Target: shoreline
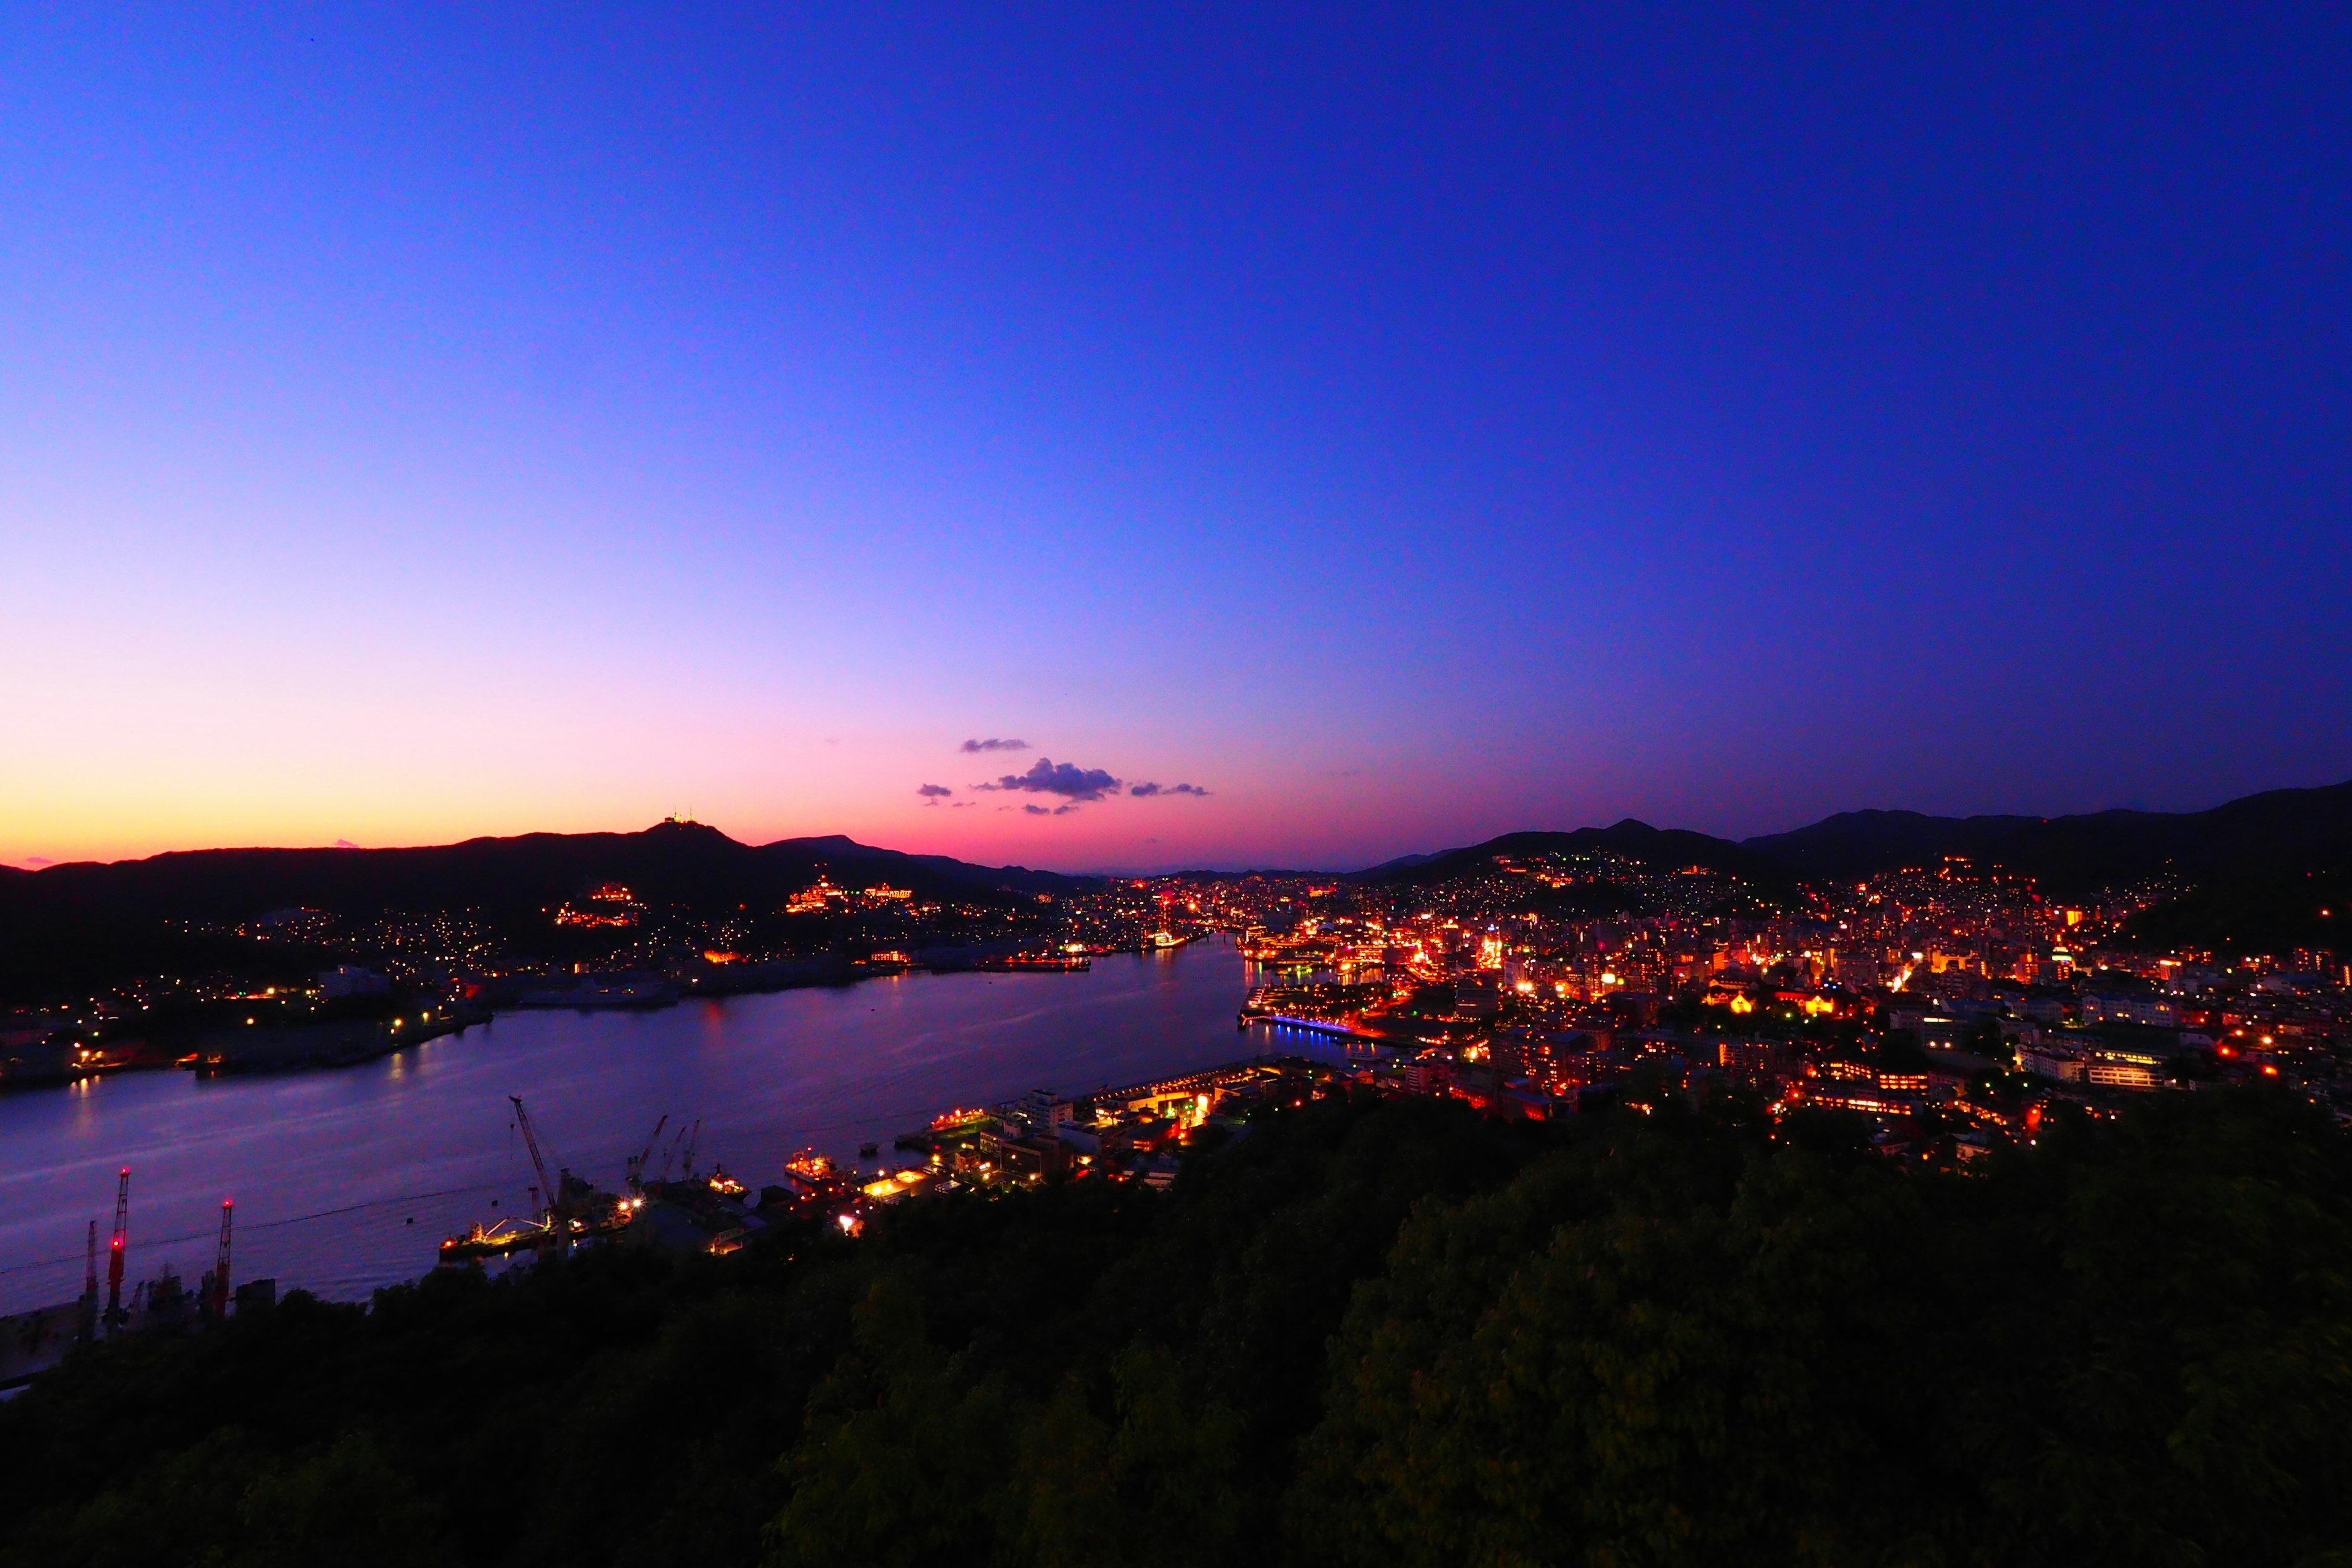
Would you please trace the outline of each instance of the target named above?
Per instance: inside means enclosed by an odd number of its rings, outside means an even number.
[[[989,967],[985,961],[1032,944],[992,942],[917,951],[915,961],[879,968],[826,955],[743,965],[740,978],[720,966],[680,978],[657,977],[667,991],[659,996],[631,994],[608,1000],[588,992],[578,1001],[557,1000],[553,992],[534,988],[548,976],[513,977],[501,1000],[457,1002],[443,1018],[341,1021],[206,1030],[194,1036],[195,1050],[181,1054],[155,1054],[56,1077],[0,1081],[0,1095],[71,1089],[86,1081],[137,1073],[184,1070],[202,1079],[290,1074],[366,1066],[435,1039],[454,1037],[503,1016],[529,1013],[662,1012],[690,1001],[835,987],[908,974],[1025,973],[1057,974],[1086,973],[1083,968],[1001,970]],[[1211,931],[1169,944],[1103,949],[1089,957],[1150,956],[1173,952],[1218,934]],[[206,1043],[219,1048],[208,1058]]]

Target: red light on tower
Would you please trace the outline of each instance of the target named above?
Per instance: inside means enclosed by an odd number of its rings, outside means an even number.
[[[119,1173],[118,1196],[110,1249],[108,1301],[105,1321],[110,1329],[120,1327],[123,1321],[121,1304],[121,1288],[124,1276],[131,1171],[124,1166]]]

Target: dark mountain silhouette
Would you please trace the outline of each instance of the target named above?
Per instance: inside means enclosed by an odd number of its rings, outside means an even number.
[[[1425,865],[1438,858],[1435,854],[1423,853],[1404,855],[1366,868],[1355,874],[1360,879],[1377,880]]]
[[[447,846],[380,849],[221,849],[169,853],[131,862],[67,864],[0,877],[0,933],[25,922],[82,923],[95,931],[154,921],[236,921],[282,908],[303,907],[348,915],[471,909],[503,914],[539,910],[579,895],[598,881],[619,880],[647,902],[716,909],[746,902],[770,906],[823,875],[851,889],[887,883],[934,899],[1064,891],[1087,880],[1016,867],[986,868],[940,856],[907,855],[837,837],[790,839],[755,847],[698,823],[667,822],[641,832],[482,837]]]
[[[1933,817],[1917,812],[1874,809],[1845,812],[1789,832],[1744,839],[1745,847],[1807,878],[1832,881],[1846,880],[1904,867],[1935,867],[1948,854],[1986,859],[1986,852],[2021,829],[2045,820],[2031,816],[1986,816],[1959,818]]]
[[[605,881],[621,882],[646,902],[717,914],[744,905],[767,913],[822,875],[845,889],[888,884],[941,902],[992,903],[1087,887],[1090,880],[1014,866],[974,866],[940,855],[906,855],[838,837],[744,845],[697,822],[666,822],[639,833],[535,833],[406,849],[198,849],[110,864],[84,862],[0,875],[0,1001],[49,1001],[94,993],[131,974],[187,974],[250,969],[257,955],[251,944],[221,931],[277,910],[310,908],[349,918],[469,910],[510,931],[546,931],[546,910]],[[290,974],[316,954],[290,948],[271,954]]]
[[[2010,816],[1937,817],[1905,812],[1846,812],[1795,831],[1746,839],[1742,847],[1811,880],[1844,880],[1906,867],[1933,867],[1948,855],[1965,855],[1977,864],[2032,875],[2051,893],[2072,896],[2168,872],[2198,882],[2235,882],[2352,867],[2352,783],[2317,788],[2273,791],[2241,798],[2205,811],[2176,814],[2120,810],[2048,818]]]
[[[1608,853],[1663,869],[1697,866],[1770,889],[1793,880],[1782,866],[1736,843],[1692,831],[1657,828],[1629,817],[1607,827],[1586,827],[1569,832],[1529,831],[1508,834],[1481,843],[1430,855],[1402,858],[1354,874],[1352,879],[1385,885],[1427,886],[1478,870],[1498,857],[1516,858],[1547,855]]]
[[[2265,792],[2197,813],[2162,813],[2120,810],[2049,818],[2012,816],[1940,817],[1906,811],[1865,810],[1842,813],[1792,831],[1731,841],[1685,830],[1660,830],[1631,818],[1604,828],[1517,833],[1436,854],[1402,857],[1352,874],[1356,881],[1424,885],[1460,875],[1498,857],[1604,850],[1651,865],[1695,865],[1765,884],[1793,878],[1833,883],[1908,867],[1933,868],[1947,856],[1965,856],[1979,866],[2032,875],[2054,894],[2085,892],[2167,872],[2190,881],[2231,881],[2302,876],[2307,872],[2352,870],[2352,782],[2330,786]]]
[[[2049,818],[2007,816],[1937,817],[1912,812],[1871,810],[1842,813],[1797,830],[1732,841],[1625,820],[1605,828],[1517,833],[1433,855],[1403,857],[1353,874],[1351,880],[1377,885],[1425,886],[1478,871],[1496,858],[1606,851],[1656,867],[1700,866],[1738,879],[1768,897],[1800,880],[1821,884],[1857,880],[1883,871],[1938,866],[1947,856],[1965,856],[1979,868],[2029,875],[2050,897],[2085,897],[2164,876],[2187,889],[2132,918],[2126,940],[2165,946],[2201,945],[2238,952],[2343,951],[2345,911],[2352,892],[2352,782],[2326,787],[2264,792],[2193,814],[2120,810]]]

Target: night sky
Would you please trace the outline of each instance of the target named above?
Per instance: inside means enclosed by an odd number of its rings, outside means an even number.
[[[679,811],[754,841],[805,832],[1058,868],[1359,864],[1517,828],[1643,819],[1744,835],[1868,805],[1952,813],[2179,807],[2352,776],[2352,18],[2347,7],[1236,8],[761,6],[8,7],[0,25],[0,860],[16,864],[228,843],[396,845],[534,829],[635,828]]]

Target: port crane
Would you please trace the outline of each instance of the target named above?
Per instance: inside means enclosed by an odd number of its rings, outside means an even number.
[[[521,1132],[539,1180],[539,1191],[545,1198],[544,1220],[549,1229],[554,1229],[561,1192],[550,1177],[535,1131],[520,1096],[509,1096],[517,1118],[517,1125]]]
[[[688,1131],[684,1143],[684,1170],[682,1179],[690,1182],[694,1179],[697,1152],[702,1119],[697,1117]]]
[[[229,1307],[233,1206],[233,1199],[225,1199],[222,1207],[222,1216],[215,1268],[204,1279],[199,1308],[205,1319],[215,1323],[226,1321]]]
[[[125,1270],[131,1172],[129,1167],[122,1167],[119,1174],[118,1194],[110,1253],[108,1299],[104,1321],[110,1331],[121,1327],[127,1320],[121,1305],[121,1289]]]
[[[627,1161],[626,1171],[627,1184],[633,1193],[642,1191],[646,1168],[667,1119],[667,1113],[663,1112],[642,1149]]]
[[[667,1182],[680,1148],[687,1139],[688,1129],[683,1124],[673,1136],[671,1144],[665,1150],[658,1180],[663,1183]]]

